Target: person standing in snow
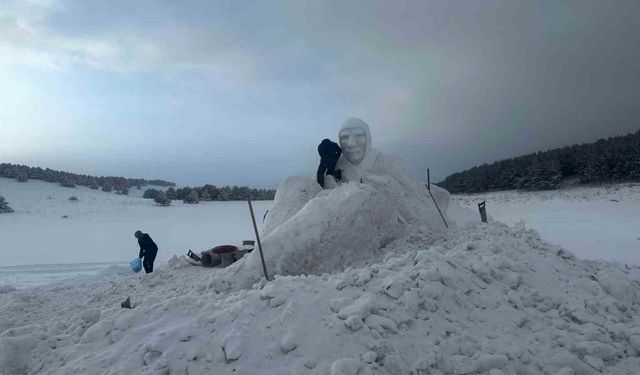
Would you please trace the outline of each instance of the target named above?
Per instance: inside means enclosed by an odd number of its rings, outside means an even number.
[[[317,181],[324,189],[324,180],[325,174],[334,176],[338,182],[341,178],[341,170],[337,170],[335,169],[342,152],[340,146],[328,139],[324,139],[317,148],[321,159],[317,172]]]
[[[143,260],[143,266],[146,273],[153,273],[153,264],[157,255],[158,247],[148,234],[138,230],[134,234],[138,241],[139,247],[140,247],[139,258]]]

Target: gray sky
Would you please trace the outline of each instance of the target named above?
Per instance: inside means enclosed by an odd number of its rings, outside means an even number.
[[[637,131],[640,121],[640,1],[296,1],[98,1],[0,0],[0,160],[86,173],[168,179],[183,184],[199,185],[204,183],[273,186],[289,174],[314,174],[318,159],[315,147],[323,137],[336,138],[343,119],[356,115],[371,124],[374,148],[403,157],[417,178],[430,166],[435,181],[462,169],[511,156]]]

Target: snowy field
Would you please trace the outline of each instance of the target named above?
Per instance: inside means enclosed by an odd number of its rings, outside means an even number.
[[[157,262],[164,262],[175,254],[186,254],[188,249],[201,251],[222,244],[239,244],[244,239],[253,239],[254,235],[247,202],[204,202],[194,205],[183,204],[178,200],[168,207],[157,207],[152,200],[141,198],[143,190],[132,189],[131,196],[124,196],[92,190],[84,187],[65,188],[55,184],[34,180],[22,184],[12,179],[0,178],[0,195],[4,196],[16,212],[0,215],[0,285],[10,284],[20,288],[75,275],[86,275],[112,264],[126,264],[138,254],[138,244],[132,233],[139,229],[150,234],[159,246]],[[259,223],[271,202],[254,202],[255,213]],[[68,201],[70,196],[76,196],[79,201]]]
[[[12,285],[18,288],[34,286],[70,277],[94,274],[108,265],[124,265],[137,254],[137,243],[132,234],[137,228],[150,233],[160,246],[158,265],[175,255],[185,254],[188,249],[201,250],[225,243],[235,244],[244,239],[254,238],[246,202],[203,202],[197,205],[187,205],[175,201],[171,207],[157,207],[149,200],[140,198],[144,190],[133,189],[128,197],[110,194],[81,187],[72,189],[49,183],[33,180],[26,183],[19,183],[12,179],[0,178],[0,192],[17,212],[10,215],[0,215],[0,277],[0,285]],[[626,184],[606,187],[578,188],[568,190],[541,192],[499,192],[486,194],[454,196],[454,200],[466,207],[477,210],[477,202],[486,200],[489,213],[494,219],[512,225],[523,219],[527,226],[538,230],[545,241],[563,246],[583,259],[600,259],[640,265],[640,184]],[[272,202],[255,202],[256,215],[259,223]],[[69,196],[79,197],[77,202],[68,201]]]
[[[525,221],[527,226],[537,229],[544,240],[561,246],[571,251],[581,258],[588,259],[600,259],[640,265],[640,184],[624,184],[600,187],[582,187],[565,190],[537,192],[524,192],[510,191],[485,194],[453,196],[455,200],[463,205],[477,211],[477,203],[486,199],[487,211],[494,219],[512,225],[521,220]]]
[[[212,269],[191,266],[184,258],[170,255],[253,237],[245,202],[155,207],[150,201],[81,189],[67,189],[35,181],[24,184],[0,179],[0,189],[17,213],[0,217],[3,269],[38,271],[40,266],[10,267],[43,259],[40,263],[109,262],[116,264],[57,265],[43,268],[81,274],[32,288],[18,290],[12,285],[0,286],[0,374],[152,374],[467,375],[594,375],[601,374],[638,375],[640,366],[640,267],[577,259],[571,251],[546,241],[545,227],[520,223],[510,226],[497,221],[485,224],[475,221],[437,237],[417,226],[384,247],[384,257],[360,266],[318,275],[277,276],[275,280],[238,288],[242,268]],[[564,192],[523,194],[507,192],[486,196],[490,213],[499,220],[502,206],[506,221],[529,220],[525,208],[565,209],[566,222],[557,217],[556,225],[568,231],[573,227],[579,204],[596,213],[609,202],[637,204],[636,185],[611,189],[580,189]],[[137,227],[149,232],[158,241],[165,264],[150,275],[134,274],[122,262],[134,257],[137,251],[132,233]],[[352,186],[322,195],[322,200],[360,189]],[[337,213],[328,210],[304,213],[325,220]],[[465,196],[455,199],[471,207],[479,197]],[[133,309],[122,309],[119,303],[130,296]],[[262,216],[271,203],[262,201],[257,214]],[[612,250],[612,236],[598,238]],[[359,234],[367,237],[374,228],[360,228]],[[77,203],[66,201],[72,193],[80,199]],[[87,253],[87,243],[101,248]],[[295,233],[304,244],[306,233]],[[606,259],[619,260],[615,251]],[[337,258],[321,260],[335,265]]]

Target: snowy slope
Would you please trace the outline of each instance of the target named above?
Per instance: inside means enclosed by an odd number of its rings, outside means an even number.
[[[150,277],[128,276],[126,269],[114,268],[99,278],[81,279],[43,289],[0,294],[0,369],[6,373],[96,374],[382,374],[636,374],[640,364],[640,273],[638,268],[618,267],[591,261],[576,260],[569,252],[542,241],[535,231],[496,223],[471,225],[429,245],[431,239],[412,236],[391,244],[385,262],[334,274],[278,277],[275,281],[256,284],[253,288],[226,293],[213,287],[216,271],[191,266],[177,259]],[[130,295],[135,308],[121,310],[119,303]]]
[[[487,200],[487,212],[497,220],[513,225],[523,219],[528,225],[539,231],[545,240],[562,246],[575,253],[578,257],[588,259],[602,259],[640,265],[640,184],[622,184],[599,187],[583,187],[564,190],[536,192],[505,191],[486,194],[458,195],[452,198],[463,205],[477,211],[477,202]]]

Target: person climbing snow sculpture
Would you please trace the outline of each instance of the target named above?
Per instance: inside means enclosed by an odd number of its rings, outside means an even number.
[[[139,247],[140,247],[139,258],[143,260],[143,266],[146,273],[153,273],[153,265],[157,254],[158,248],[155,243],[148,234],[138,230],[134,234],[138,241]]]
[[[342,153],[340,146],[328,139],[324,139],[317,148],[321,159],[317,172],[317,181],[320,186],[325,187],[325,174],[333,176],[339,182],[341,178],[341,170],[336,170],[336,166]]]

